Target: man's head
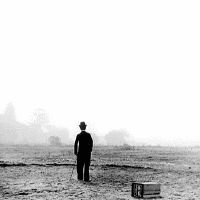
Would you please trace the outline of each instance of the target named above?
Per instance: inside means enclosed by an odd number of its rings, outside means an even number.
[[[85,130],[87,125],[86,126],[85,122],[81,122],[79,126],[81,130]]]

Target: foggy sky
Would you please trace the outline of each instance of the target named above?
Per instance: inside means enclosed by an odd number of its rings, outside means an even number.
[[[10,102],[14,104],[16,111],[16,116],[18,120],[25,123],[29,121],[34,110],[41,107],[47,111],[52,124],[68,128],[72,136],[79,132],[78,123],[85,120],[88,125],[88,130],[102,136],[114,129],[122,129],[127,131],[133,140],[153,144],[200,144],[200,78],[199,60],[200,50],[200,28],[199,23],[200,15],[199,11],[200,5],[199,1],[168,1],[164,2],[158,1],[142,1],[138,2],[106,1],[95,2],[91,1],[78,2],[54,1],[34,1],[30,2],[24,1],[0,1],[0,66],[1,70],[0,77],[0,113],[4,111],[5,106]]]

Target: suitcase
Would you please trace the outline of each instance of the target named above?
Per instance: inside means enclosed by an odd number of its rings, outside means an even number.
[[[159,198],[160,196],[161,189],[160,188],[160,184],[153,182],[133,182],[132,185],[132,190],[131,195],[132,197],[141,198]]]

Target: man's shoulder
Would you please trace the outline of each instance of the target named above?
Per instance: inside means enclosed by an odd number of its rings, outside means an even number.
[[[78,133],[76,137],[77,138],[79,138],[81,134],[82,133]]]
[[[85,131],[84,131],[80,133],[76,136],[80,135],[78,136],[83,136],[81,135],[86,136],[91,136],[91,134]]]
[[[91,133],[86,132],[87,135],[91,137]]]

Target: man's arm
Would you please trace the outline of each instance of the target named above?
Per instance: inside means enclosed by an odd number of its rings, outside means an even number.
[[[77,148],[78,140],[78,136],[77,134],[76,139],[74,145],[74,154],[77,155]]]
[[[93,145],[93,140],[90,134],[91,142],[91,151],[92,153]]]

